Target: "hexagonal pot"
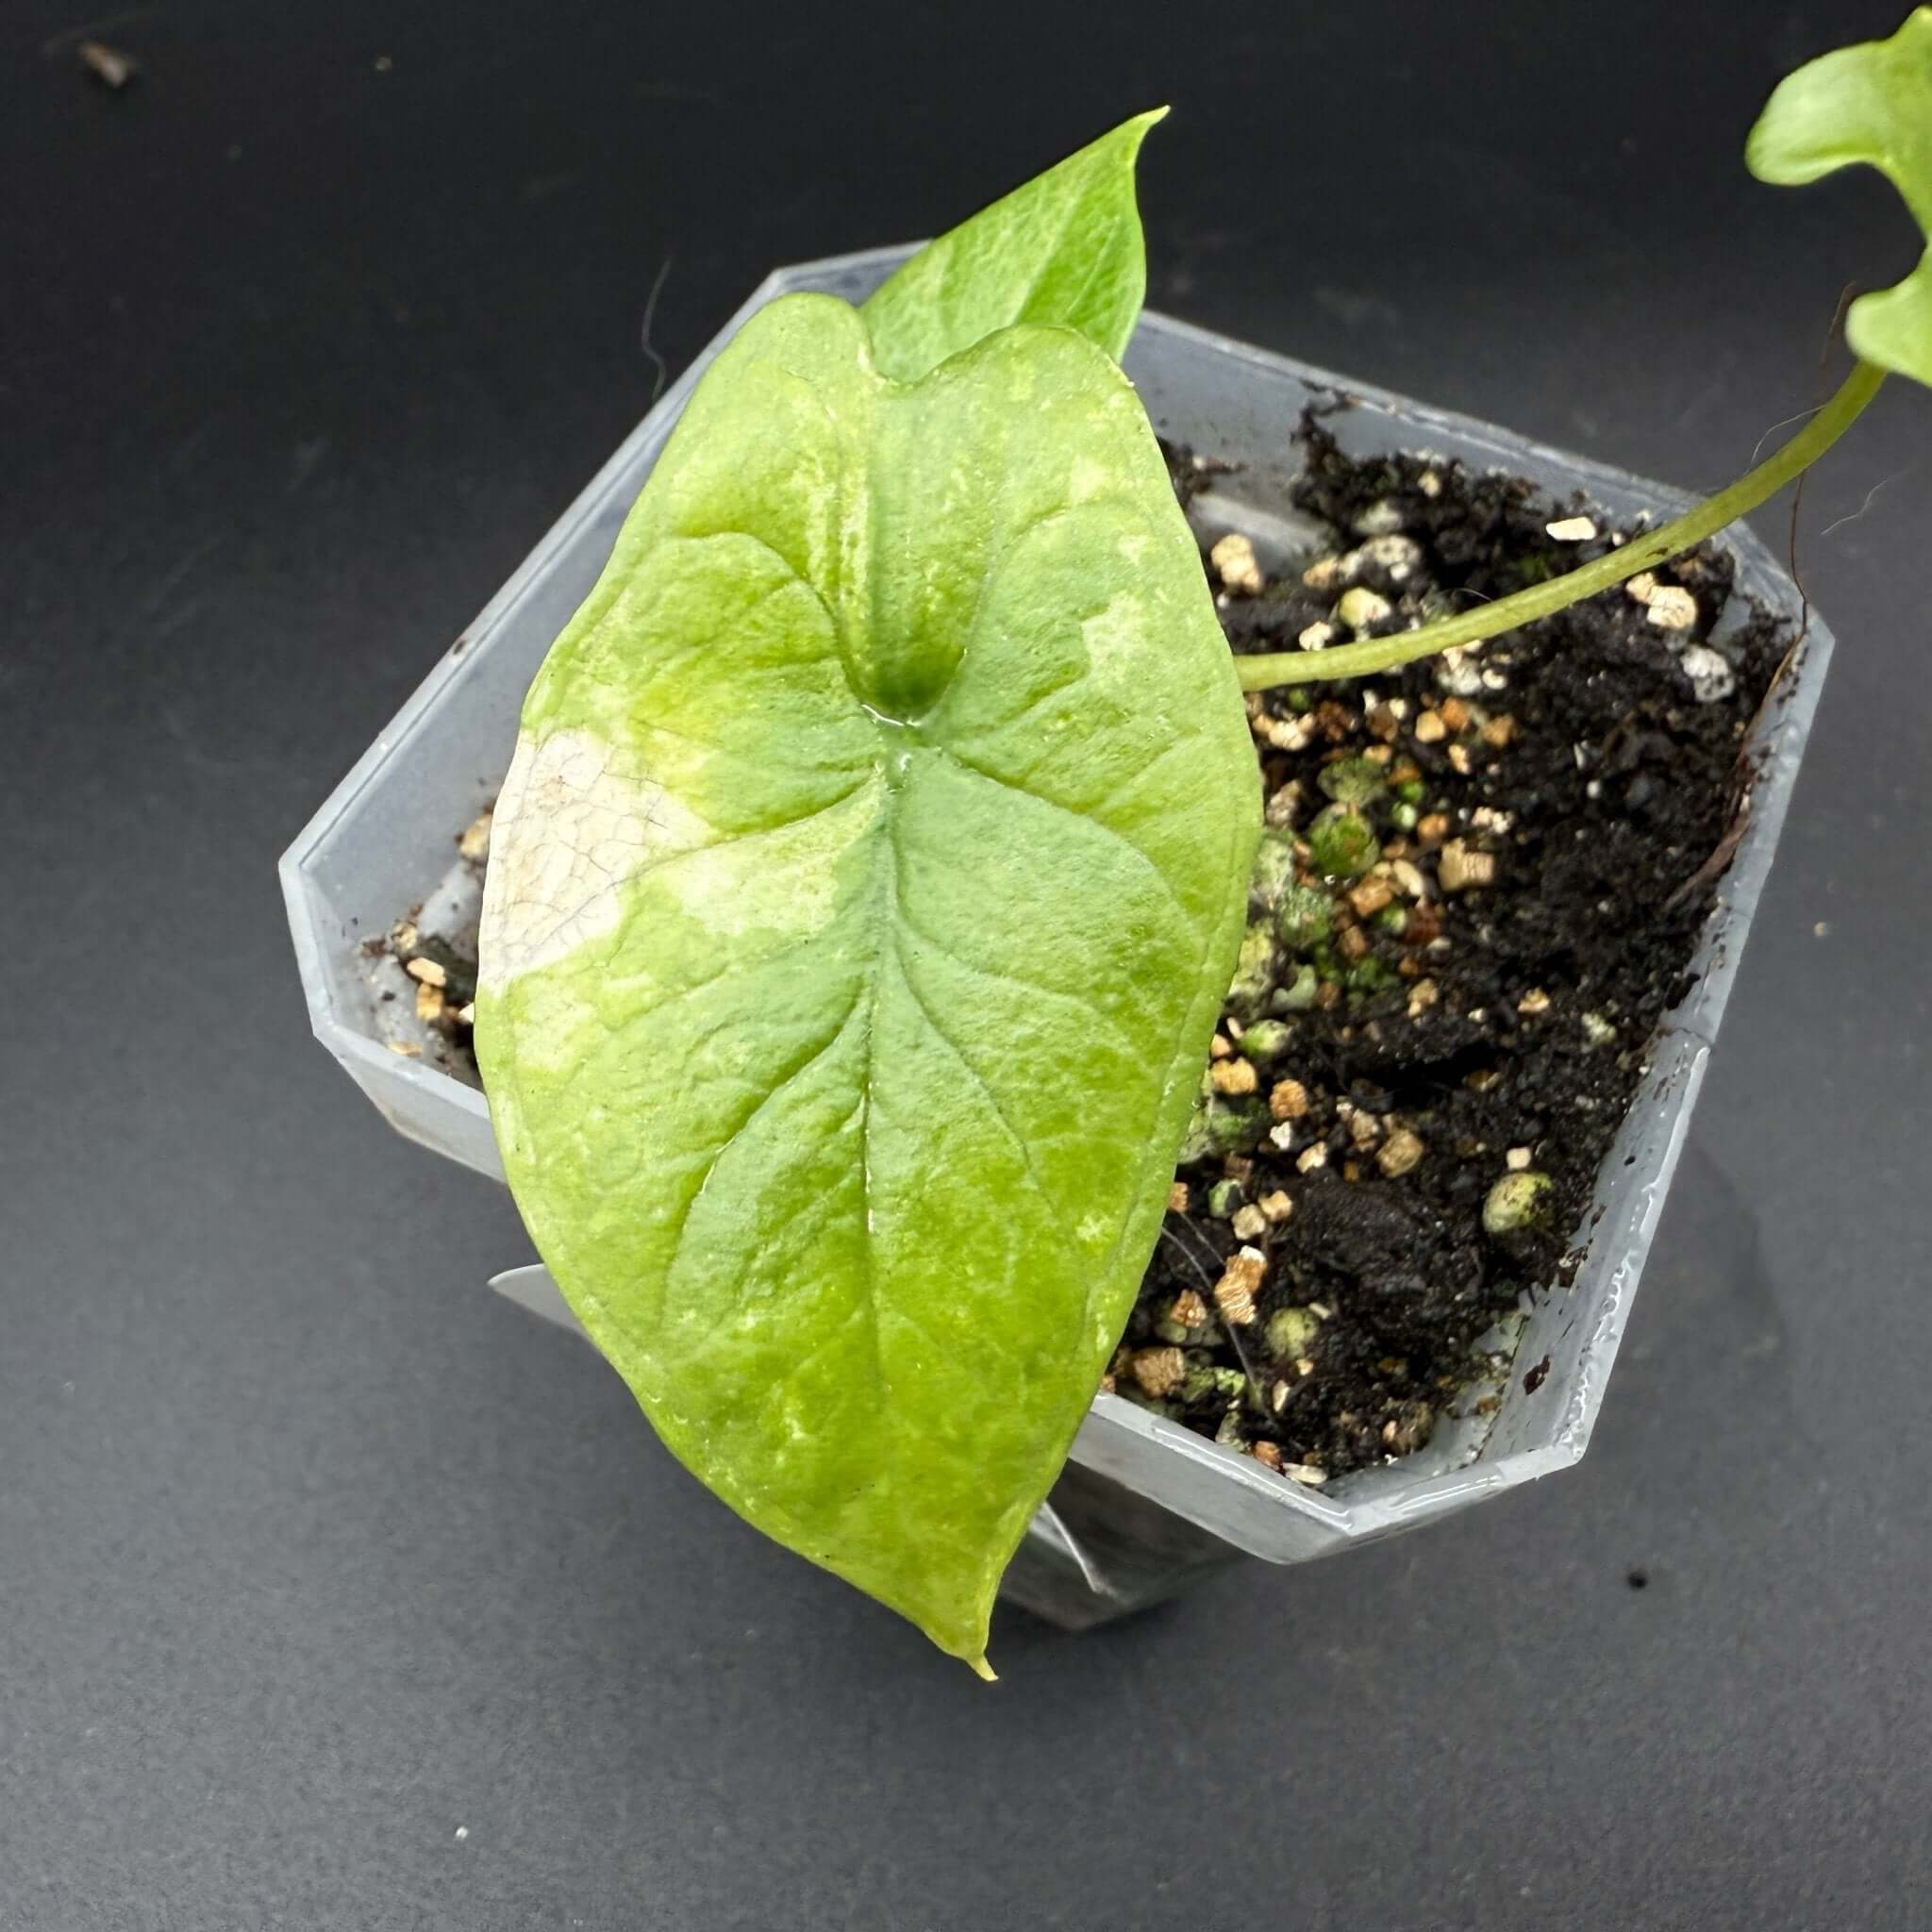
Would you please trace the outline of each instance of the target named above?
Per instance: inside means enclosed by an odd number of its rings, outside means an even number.
[[[1516,1357],[1541,1371],[1499,1383],[1493,1413],[1445,1421],[1423,1451],[1312,1491],[1114,1395],[1100,1394],[1075,1440],[1070,1463],[1007,1575],[1002,1593],[1068,1627],[1088,1624],[1158,1599],[1242,1554],[1292,1564],[1434,1521],[1490,1495],[1574,1464],[1585,1451],[1784,816],[1830,652],[1831,635],[1815,618],[1755,724],[1752,812],[1693,960],[1694,988],[1654,1036],[1647,1073],[1605,1162],[1574,1245],[1584,1256],[1570,1287],[1538,1293],[1522,1328]],[[886,249],[795,266],[772,275],[626,441],[428,676],[283,856],[280,871],[315,1032],[400,1133],[501,1179],[482,1092],[453,1072],[391,1049],[428,1043],[408,1000],[380,997],[406,985],[391,960],[366,957],[362,942],[420,901],[425,930],[474,928],[478,890],[470,868],[451,864],[451,836],[491,802],[508,762],[522,697],[543,655],[599,574],[619,527],[700,375],[747,315],[782,293],[809,289],[860,301],[909,251]],[[1419,450],[1526,476],[1557,498],[1578,491],[1614,520],[1676,512],[1690,501],[1681,493],[1148,312],[1124,360],[1161,433],[1241,466],[1218,487],[1218,514],[1258,539],[1295,541],[1293,435],[1306,405],[1345,394],[1354,404],[1326,424],[1349,454]],[[1792,582],[1748,531],[1724,538],[1738,563],[1733,607],[1718,628],[1740,617],[1740,593],[1795,622],[1803,608]],[[569,1324],[569,1313],[540,1270],[507,1284],[525,1305]]]

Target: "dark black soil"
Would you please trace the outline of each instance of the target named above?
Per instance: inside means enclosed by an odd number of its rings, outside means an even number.
[[[1249,700],[1270,830],[1251,903],[1250,934],[1158,1246],[1108,1380],[1118,1392],[1314,1484],[1421,1447],[1445,1412],[1485,1401],[1480,1341],[1530,1294],[1561,1290],[1566,1255],[1663,1013],[1678,1000],[1735,819],[1740,744],[1790,639],[1759,616],[1722,639],[1733,688],[1701,702],[1680,655],[1707,637],[1730,587],[1729,560],[1710,551],[1654,574],[1695,598],[1695,623],[1667,629],[1637,597],[1617,590],[1446,663],[1431,659],[1359,684],[1307,684]],[[1524,483],[1424,458],[1352,459],[1310,416],[1298,506],[1333,530],[1336,567],[1261,580],[1203,557],[1235,653],[1291,650],[1310,625],[1332,625],[1345,589],[1374,591],[1389,607],[1355,634],[1395,631],[1572,567],[1614,541],[1554,541],[1545,526],[1559,512]],[[453,1052],[468,1056],[468,963],[405,924],[395,949],[445,968],[453,994],[439,1020]],[[1217,471],[1172,451],[1177,494],[1188,505]]]
[[[1112,1375],[1118,1391],[1316,1482],[1420,1447],[1445,1410],[1471,1397],[1478,1341],[1530,1293],[1553,1290],[1662,1014],[1679,999],[1735,816],[1740,745],[1790,640],[1762,616],[1724,637],[1734,689],[1700,703],[1679,653],[1707,638],[1730,588],[1729,559],[1712,551],[1655,574],[1696,598],[1695,625],[1667,630],[1636,597],[1618,590],[1487,644],[1452,666],[1431,659],[1362,683],[1299,686],[1250,700],[1273,837],[1251,903],[1249,973],[1223,1021],[1217,1090],[1203,1104],[1170,1213]],[[1557,510],[1522,483],[1419,458],[1353,460],[1310,419],[1299,506],[1329,525],[1352,560],[1319,591],[1294,575],[1244,590],[1208,564],[1236,654],[1292,649],[1308,625],[1332,621],[1341,581],[1375,590],[1391,607],[1364,634],[1382,634],[1572,567],[1611,541],[1554,542],[1545,528]],[[1336,793],[1358,798],[1365,873],[1337,875],[1337,839],[1307,836]],[[1486,1232],[1484,1204],[1510,1174],[1528,1216]],[[1174,452],[1176,488],[1187,502],[1205,473]],[[1244,1246],[1265,1265],[1246,1305],[1254,1270],[1225,1265]],[[1376,533],[1412,539],[1366,557],[1360,547]]]

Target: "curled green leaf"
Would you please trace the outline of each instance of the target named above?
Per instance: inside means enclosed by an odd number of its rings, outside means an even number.
[[[1919,6],[1890,38],[1835,50],[1797,69],[1777,86],[1748,137],[1745,158],[1752,173],[1768,183],[1805,184],[1847,165],[1863,162],[1879,170],[1895,185],[1926,239],[1926,250],[1913,273],[1889,289],[1860,295],[1846,312],[1846,336],[1851,348],[1865,361],[1932,386],[1932,6]]]
[[[864,304],[877,369],[885,375],[910,381],[993,332],[1020,322],[1075,328],[1118,360],[1133,330],[1145,292],[1144,247],[1135,195],[1135,163],[1144,134],[1168,111],[1163,108],[1138,115],[1020,187],[923,248]]]
[[[1133,1303],[1241,933],[1257,824],[1254,758],[1233,668],[1159,453],[1133,389],[1095,345],[1065,328],[1007,328],[909,385],[879,373],[859,313],[826,297],[791,296],[758,314],[708,373],[621,534],[608,570],[539,673],[492,829],[475,1034],[508,1178],[535,1241],[574,1307],[677,1457],[750,1522],[913,1618],[946,1650],[980,1667],[997,1579],[1059,1468]]]

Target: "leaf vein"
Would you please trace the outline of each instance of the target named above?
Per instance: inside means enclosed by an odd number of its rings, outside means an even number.
[[[939,747],[943,755],[960,769],[1094,829],[1141,860],[1171,908],[1185,924],[1191,927],[1193,920],[1160,866],[1147,852],[1119,829],[1071,806],[972,761],[951,745]]]
[[[914,980],[895,932],[893,938],[894,959],[901,978],[934,1036],[970,1077],[986,1101],[995,1120],[1020,1158],[1024,1174],[1050,1215],[1058,1222],[1065,1219],[1058,1203],[1038,1172],[1029,1144],[1018,1132],[999,1099],[979,1070],[945,1028]]]
[[[724,1158],[766,1109],[774,1102],[830,1052],[843,1036],[859,1006],[862,993],[848,1007],[831,1034],[779,1077],[735,1124],[710,1158],[696,1188],[692,1191],[680,1214],[672,1252],[663,1274],[667,1283],[675,1276],[683,1253],[691,1217]]]

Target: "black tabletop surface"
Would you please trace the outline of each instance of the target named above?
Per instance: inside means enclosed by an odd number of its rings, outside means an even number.
[[[1889,29],[1903,0],[1166,6],[458,6],[273,8],[163,0],[89,28],[141,65],[118,93],[82,67],[79,7],[13,0],[0,44],[0,1924],[40,1928],[1101,1928],[1924,1925],[1932,1923],[1926,1233],[1932,397],[1896,388],[1809,485],[1801,559],[1840,645],[1791,819],[1592,1452],[1579,1470],[1419,1535],[1295,1572],[1247,1566],[1174,1607],[1079,1638],[1002,1612],[991,1690],[885,1612],[742,1528],[674,1465],[593,1355],[483,1290],[526,1245],[503,1192],[396,1140],[308,1037],[273,868],[278,850],[651,400],[657,355],[680,367],[771,265],[931,231],[1142,104],[1174,104],[1144,156],[1152,302],[1179,315],[1689,486],[1725,480],[1768,427],[1807,405],[1840,285],[1896,276],[1916,248],[1894,195],[1873,175],[1790,194],[1746,177],[1740,138],[1775,75],[1835,40]]]

